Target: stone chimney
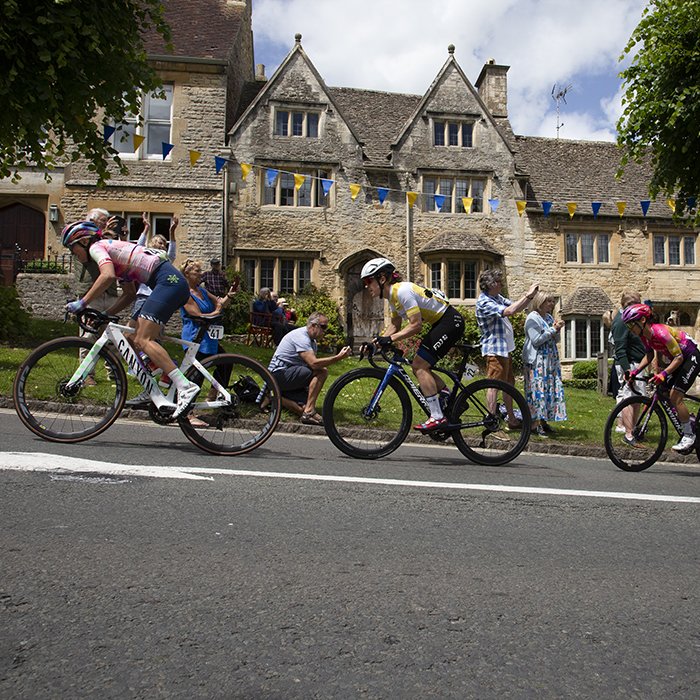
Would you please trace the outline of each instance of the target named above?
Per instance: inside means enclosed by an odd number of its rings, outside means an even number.
[[[494,117],[507,117],[507,73],[510,66],[496,65],[495,60],[491,58],[485,64],[475,84],[479,94],[489,110]]]

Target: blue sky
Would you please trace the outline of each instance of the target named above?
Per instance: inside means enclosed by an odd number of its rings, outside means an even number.
[[[620,113],[621,80],[616,76],[624,65],[617,62],[641,16],[647,0],[442,0],[435,2],[416,0],[253,0],[253,25],[256,63],[264,63],[269,78],[293,46],[295,33],[302,33],[302,46],[328,85],[424,94],[448,57],[447,45],[455,44],[455,57],[471,82],[475,82],[484,63],[491,57],[499,64],[509,65],[508,82],[509,118],[516,134],[556,137],[556,104],[551,95],[553,86],[574,86],[560,106],[561,138],[589,140],[615,140],[615,125]]]

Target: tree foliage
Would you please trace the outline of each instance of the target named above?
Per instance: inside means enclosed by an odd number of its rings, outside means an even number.
[[[108,166],[113,157],[123,174],[127,172],[114,149],[104,141],[102,124],[108,120],[122,124],[127,114],[139,114],[141,93],[157,90],[162,84],[148,64],[143,41],[146,32],[156,30],[169,44],[170,31],[163,17],[163,8],[159,0],[0,0],[2,11],[0,28],[0,178],[20,179],[18,171],[30,166],[50,170],[61,163],[86,157],[101,186],[109,177]]]
[[[676,199],[676,217],[680,218],[688,207],[687,200],[700,194],[700,169],[698,163],[700,152],[700,0],[651,0],[621,56],[634,55],[632,64],[620,74],[624,81],[623,114],[618,123],[618,145],[625,150],[619,175],[631,158],[639,162],[650,157],[654,171],[648,192],[654,199],[660,192]],[[695,220],[700,223],[696,209]]]

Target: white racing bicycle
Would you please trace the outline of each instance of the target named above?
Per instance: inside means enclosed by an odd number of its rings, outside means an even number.
[[[176,419],[171,418],[175,408],[176,388],[171,384],[165,395],[153,374],[124,335],[135,330],[118,323],[119,319],[91,309],[84,309],[78,316],[79,326],[90,333],[106,322],[104,332],[95,343],[85,338],[67,337],[47,342],[36,349],[20,364],[13,384],[13,398],[18,417],[35,434],[49,441],[68,443],[80,442],[101,434],[116,421],[125,405],[128,383],[124,363],[114,352],[114,348],[150,396],[149,413],[154,422],[165,425],[176,421],[188,439],[203,450],[216,455],[243,454],[263,444],[270,436],[279,422],[281,409],[280,393],[275,380],[266,368],[254,359],[242,355],[224,353],[197,360],[196,355],[206,332],[218,340],[223,334],[223,327],[216,325],[223,317],[189,317],[199,326],[194,342],[166,336],[161,339],[182,345],[186,350],[180,368],[189,380],[198,384],[202,389],[184,413]],[[91,374],[96,381],[85,383]]]

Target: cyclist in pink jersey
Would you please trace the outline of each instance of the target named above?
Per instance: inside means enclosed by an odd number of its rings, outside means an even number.
[[[667,368],[659,372],[650,379],[651,384],[660,384],[668,379],[671,387],[670,400],[683,427],[683,436],[678,444],[672,446],[673,451],[686,452],[694,447],[696,438],[691,423],[689,411],[683,399],[700,372],[700,354],[694,341],[682,331],[667,325],[658,323],[658,317],[647,304],[632,304],[623,311],[622,319],[632,333],[640,338],[647,352],[636,369],[628,374],[630,383],[652,361],[655,350],[671,360]]]
[[[116,314],[133,302],[136,297],[136,283],[146,283],[153,291],[144,304],[134,332],[133,344],[136,349],[144,353],[170,377],[177,388],[177,404],[172,417],[177,417],[186,410],[199,391],[199,387],[185,377],[156,339],[174,312],[189,300],[189,286],[185,278],[170,262],[165,251],[145,248],[129,242],[114,240],[102,240],[99,229],[91,222],[77,222],[65,227],[61,241],[82,264],[90,258],[98,263],[100,274],[83,298],[65,305],[70,313],[77,313],[85,308],[107,288],[116,279],[120,281],[124,293],[105,312],[109,314]]]

